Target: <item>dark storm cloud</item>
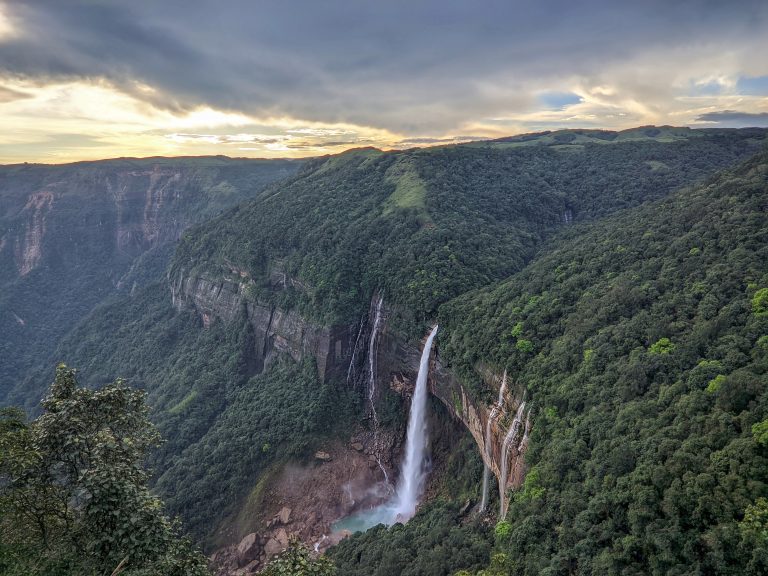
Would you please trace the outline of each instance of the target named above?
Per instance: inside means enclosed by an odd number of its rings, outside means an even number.
[[[184,108],[203,104],[261,115],[285,115],[326,122],[343,121],[412,133],[454,127],[461,119],[491,116],[503,109],[533,109],[539,104],[528,88],[531,83],[574,75],[591,76],[649,46],[672,47],[717,39],[733,41],[765,32],[768,3],[760,0],[732,3],[702,0],[632,2],[559,0],[462,2],[445,0],[366,2],[336,0],[275,2],[246,0],[218,2],[136,0],[122,3],[87,0],[35,0],[5,6],[20,34],[0,42],[0,67],[8,73],[36,78],[105,78],[157,106]],[[158,89],[154,94],[138,90],[137,82]]]
[[[706,122],[713,122],[723,126],[736,127],[759,127],[768,126],[768,112],[758,113],[741,112],[734,110],[725,110],[706,113],[697,117],[697,121]]]

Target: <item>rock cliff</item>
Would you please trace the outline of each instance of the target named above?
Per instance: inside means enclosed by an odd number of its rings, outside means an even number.
[[[40,386],[24,381],[44,363],[53,366],[58,359],[50,359],[62,337],[102,301],[120,291],[130,292],[163,279],[164,270],[178,240],[187,228],[259,194],[268,184],[293,174],[302,162],[219,158],[143,159],[122,159],[51,166],[30,164],[0,167],[0,329],[5,341],[0,347],[6,362],[0,363],[0,401],[34,405],[39,398]]]
[[[297,313],[258,303],[247,297],[249,279],[244,272],[232,268],[232,277],[214,279],[201,276],[188,276],[183,273],[170,280],[173,302],[175,307],[192,306],[199,312],[205,326],[216,320],[232,323],[239,314],[246,314],[256,336],[254,350],[256,371],[261,371],[276,351],[289,354],[298,362],[308,355],[315,358],[321,379],[334,378],[356,387],[365,386],[368,352],[366,348],[374,322],[375,298],[359,324],[323,326],[307,321]],[[505,479],[504,491],[522,485],[525,471],[524,457],[530,424],[530,412],[524,413],[527,425],[520,425],[510,434],[514,419],[524,398],[524,386],[510,385],[503,395],[500,407],[492,414],[492,406],[479,403],[471,398],[455,375],[439,361],[439,349],[434,358],[429,383],[432,394],[443,402],[453,416],[465,426],[475,440],[482,457],[497,479]],[[373,400],[378,401],[385,386],[403,396],[410,396],[417,376],[421,344],[409,342],[388,327],[386,319],[393,310],[385,305],[376,351],[375,376],[378,385]],[[489,369],[480,366],[477,377],[483,379],[487,388],[499,390],[502,376]],[[506,471],[503,466],[505,438],[507,446]],[[286,276],[275,275],[284,285]]]
[[[173,305],[179,309],[185,306],[193,306],[199,313],[205,326],[217,320],[229,323],[240,315],[245,314],[253,329],[255,340],[253,352],[254,373],[260,373],[276,353],[286,353],[298,362],[308,356],[315,357],[320,378],[324,380],[332,375],[341,378],[346,374],[355,343],[355,325],[324,326],[307,321],[294,311],[281,309],[272,305],[260,303],[247,296],[249,281],[240,277],[230,279],[188,275],[183,271],[175,278],[171,278],[170,282]]]

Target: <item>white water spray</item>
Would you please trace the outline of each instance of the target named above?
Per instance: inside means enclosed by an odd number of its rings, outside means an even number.
[[[500,473],[499,489],[500,495],[500,512],[499,516],[502,520],[505,518],[507,509],[506,492],[506,486],[508,473],[509,459],[509,452],[513,442],[519,432],[526,403],[523,401],[519,406],[513,421],[504,439],[502,447],[502,461]]]
[[[410,410],[407,434],[406,454],[401,469],[400,483],[397,490],[395,505],[396,518],[406,520],[414,515],[418,501],[423,492],[426,474],[425,463],[428,442],[426,413],[428,393],[428,387],[429,363],[433,342],[438,330],[437,324],[432,330],[426,342],[422,353],[418,375]]]
[[[507,383],[507,371],[505,369],[499,391],[498,398],[489,415],[486,426],[485,435],[485,446],[486,462],[490,461],[492,455],[490,441],[491,426],[493,421],[497,418],[500,411],[502,410]],[[489,493],[490,473],[490,469],[487,463],[484,466],[482,494],[480,509],[481,512],[485,510],[487,506]]]

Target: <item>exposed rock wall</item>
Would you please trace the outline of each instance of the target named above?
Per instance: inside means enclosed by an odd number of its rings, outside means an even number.
[[[46,190],[33,193],[29,196],[23,211],[24,217],[23,233],[16,237],[15,256],[19,276],[24,276],[34,269],[40,261],[42,254],[42,247],[47,225],[47,215],[53,204],[53,192]]]
[[[248,279],[213,279],[200,276],[188,276],[182,273],[170,281],[173,305],[178,308],[191,305],[197,310],[206,326],[216,319],[229,323],[245,313],[253,329],[255,337],[254,353],[255,371],[259,373],[276,353],[287,353],[298,363],[307,357],[315,357],[319,376],[324,380],[332,375],[341,378],[345,378],[357,335],[357,325],[322,326],[307,321],[294,311],[286,311],[276,307],[256,302],[245,296],[248,284]]]
[[[114,200],[116,217],[115,234],[115,241],[118,251],[125,254],[136,255],[163,243],[176,241],[190,222],[184,215],[182,211],[173,209],[173,204],[184,201],[196,184],[196,173],[175,168],[155,166],[148,169],[124,171],[104,176],[103,185]]]
[[[434,356],[429,383],[431,393],[444,404],[452,415],[464,425],[476,441],[480,453],[497,479],[502,477],[502,447],[517,410],[525,394],[524,386],[510,382],[504,395],[501,407],[490,424],[489,445],[486,452],[485,431],[493,406],[479,403],[473,400],[450,369],[446,368],[439,359],[439,346]],[[380,382],[387,382],[390,389],[401,395],[411,396],[416,379],[422,343],[407,342],[398,335],[385,328],[381,336],[378,353],[377,377]],[[505,490],[521,486],[525,476],[525,461],[524,456],[527,446],[528,437],[524,435],[526,428],[522,427],[510,445],[507,461],[507,480]],[[482,379],[485,387],[492,389],[496,398],[503,377],[487,366],[477,366],[478,379]],[[532,421],[528,418],[529,428]]]
[[[443,402],[451,413],[465,425],[477,443],[481,456],[498,480],[502,478],[503,444],[517,411],[524,397],[524,387],[509,383],[500,409],[490,423],[490,435],[486,441],[486,429],[494,404],[481,404],[473,401],[456,377],[437,360],[430,381],[430,388],[433,394]],[[509,444],[509,451],[507,459],[506,484],[504,490],[521,487],[525,473],[525,461],[524,456],[527,446],[526,426],[521,426],[518,432]],[[501,385],[502,375],[486,369],[480,369],[485,386],[492,389],[497,393]],[[530,417],[528,421],[530,428]]]
[[[181,274],[171,281],[172,299],[175,307],[193,306],[207,325],[214,321],[234,322],[242,313],[246,315],[255,335],[256,370],[261,371],[275,352],[287,353],[298,362],[310,356],[316,360],[320,377],[326,379],[331,377],[355,387],[365,374],[366,351],[361,348],[368,339],[375,311],[373,304],[361,321],[348,325],[324,327],[308,322],[297,313],[259,304],[246,296],[249,282],[248,275],[233,267],[231,277],[215,279]],[[473,437],[484,460],[497,479],[506,477],[505,490],[521,486],[524,479],[528,426],[518,426],[515,438],[508,441],[507,470],[502,474],[503,446],[513,420],[523,399],[524,387],[509,383],[500,407],[488,428],[490,432],[487,439],[485,433],[493,406],[475,402],[452,372],[441,363],[437,352],[434,357],[429,383],[430,390],[467,429]],[[412,394],[418,370],[421,343],[408,342],[390,329],[387,322],[378,338],[377,362],[375,366],[378,395],[385,386],[404,397]],[[478,367],[478,377],[496,393],[501,385],[501,375],[486,367]],[[275,276],[280,285],[289,284],[290,280],[282,273]]]

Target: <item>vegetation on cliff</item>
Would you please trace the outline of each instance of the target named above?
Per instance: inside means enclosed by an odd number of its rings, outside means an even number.
[[[691,566],[703,573],[758,574],[765,570],[768,438],[768,275],[765,154],[714,178],[710,175],[758,150],[766,131],[748,130],[623,137],[589,131],[396,153],[362,150],[310,162],[299,175],[267,189],[254,200],[187,232],[173,257],[169,274],[243,281],[248,298],[298,311],[315,322],[357,325],[378,288],[402,315],[402,333],[421,334],[422,322],[439,317],[438,352],[478,403],[494,400],[476,373],[479,365],[505,369],[518,387],[527,389],[534,424],[526,457],[530,468],[524,487],[512,497],[506,522],[496,532],[493,550],[488,526],[469,521],[462,504],[477,497],[481,472],[476,460],[450,469],[455,488],[442,493],[406,526],[376,530],[347,540],[332,553],[340,574],[450,573],[459,570],[497,574],[684,574]],[[229,323],[171,307],[168,286],[155,282],[165,255],[133,292],[100,304],[60,342],[55,357],[81,367],[87,384],[101,387],[118,374],[147,391],[159,429],[169,440],[150,457],[158,470],[155,487],[201,542],[214,543],[213,534],[233,513],[266,470],[281,458],[305,458],[317,439],[358,418],[363,395],[334,380],[320,384],[311,356],[299,363],[271,356],[263,373],[255,374],[255,333],[244,306]],[[32,371],[17,390],[29,403],[38,396],[44,372]]]
[[[59,360],[49,358],[62,338],[100,303],[144,285],[162,280],[178,237],[187,226],[212,218],[231,206],[256,197],[270,183],[293,174],[302,162],[282,160],[252,160],[213,157],[205,158],[163,158],[110,160],[53,166],[30,164],[0,167],[0,333],[0,402],[26,403],[30,409],[40,401],[39,386],[30,395],[28,374],[42,365],[51,366]]]
[[[764,574],[768,568],[765,503],[768,492],[768,451],[763,433],[768,417],[768,321],[763,298],[768,282],[768,154],[764,153],[698,187],[559,236],[527,269],[499,285],[460,297],[440,309],[441,355],[470,385],[478,382],[473,369],[478,361],[507,369],[512,379],[528,390],[534,424],[526,459],[530,469],[524,488],[514,495],[506,520],[510,528],[498,544],[497,552],[504,555],[503,568],[490,574],[688,574]],[[518,344],[524,340],[532,344],[523,350]]]
[[[298,174],[259,199],[196,228],[182,240],[173,261],[170,275],[201,275],[215,278],[230,277],[233,266],[248,274],[249,290],[254,298],[300,309],[304,316],[328,323],[355,321],[376,288],[384,291],[388,301],[401,305],[419,322],[433,315],[440,303],[518,271],[547,237],[568,222],[588,220],[665,195],[759,150],[765,130],[699,131],[673,142],[659,141],[650,136],[608,144],[591,141],[570,145],[511,146],[506,142],[384,153],[367,148],[311,162]],[[274,291],[274,272],[298,280],[298,284]]]

